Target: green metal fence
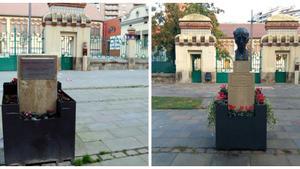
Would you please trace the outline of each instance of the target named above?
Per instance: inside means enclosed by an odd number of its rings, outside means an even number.
[[[172,62],[167,61],[163,62],[155,61],[153,62],[152,63],[152,73],[175,73],[176,71],[175,64]]]
[[[233,71],[233,61],[231,57],[229,56],[220,56],[219,52],[220,51],[216,50],[216,82],[219,83],[228,83],[228,74]]]
[[[128,58],[127,54],[128,46],[128,42],[126,38],[121,36],[112,37],[109,39],[103,39],[102,37],[98,36],[91,36],[90,41],[90,53],[92,57],[92,58],[99,59],[106,59],[108,60],[113,59],[117,59],[116,56],[111,56],[111,51],[114,50],[119,50],[119,59],[126,59]],[[137,39],[136,42],[136,52],[135,57],[141,59],[148,59],[148,39]],[[106,49],[102,49],[103,46],[106,46]],[[105,55],[103,51],[105,51]],[[106,44],[104,45],[101,44]]]
[[[2,32],[0,35],[0,71],[13,71],[17,70],[17,55],[20,54],[24,54],[28,53],[29,42],[28,39],[28,33],[24,31],[18,33],[16,28],[14,28],[12,33],[6,32]],[[31,53],[37,54],[42,53],[43,53],[44,49],[43,46],[44,36],[43,38],[43,33],[33,33],[31,37]]]

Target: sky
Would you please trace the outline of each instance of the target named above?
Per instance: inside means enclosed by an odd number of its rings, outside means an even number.
[[[269,9],[274,8],[278,6],[285,7],[295,6],[297,8],[295,9],[300,9],[300,0],[213,0],[215,6],[225,10],[225,13],[224,13],[217,15],[218,21],[221,23],[245,23],[250,20],[251,16],[251,9],[253,9],[253,13],[255,14],[261,11],[264,12],[268,11]]]
[[[214,3],[216,7],[218,7],[224,10],[225,12],[217,15],[218,21],[221,23],[245,23],[250,20],[251,16],[251,11],[252,9],[254,14],[260,12],[266,13],[269,9],[274,8],[278,6],[282,7],[286,7],[295,6],[296,9],[300,9],[300,0],[164,0],[156,1],[156,2],[163,3],[197,3],[201,2]],[[157,6],[153,2],[152,5]]]

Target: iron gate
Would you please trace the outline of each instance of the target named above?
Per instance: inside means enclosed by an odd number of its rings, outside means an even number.
[[[217,49],[216,52],[216,82],[219,83],[228,83],[228,73],[232,72],[233,64],[232,58],[229,56],[220,56],[220,55]]]
[[[277,53],[276,56],[276,64],[275,81],[277,83],[285,83],[287,78],[286,79],[287,74],[286,69],[287,71],[287,58],[288,54],[286,53]]]
[[[193,54],[191,55],[192,61],[192,83],[200,83],[202,82],[201,69],[201,55],[199,54]]]
[[[73,66],[74,48],[74,36],[61,35],[61,70],[72,70]]]
[[[251,63],[251,69],[252,71],[250,72],[254,73],[255,77],[255,83],[261,83],[261,57],[260,53],[258,53],[254,52],[252,56]]]

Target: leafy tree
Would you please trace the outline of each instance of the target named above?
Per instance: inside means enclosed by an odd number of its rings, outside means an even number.
[[[171,56],[170,60],[174,60],[175,52],[175,36],[180,33],[179,22],[179,18],[183,18],[184,14],[181,10],[180,12],[178,5],[173,3],[169,3],[171,4],[165,4],[165,12],[162,12],[156,13],[152,19],[152,44],[153,42],[152,48],[153,50],[153,47],[157,46],[158,50],[164,47],[167,51],[167,56]],[[159,33],[156,32],[158,31]]]
[[[212,33],[217,39],[216,47],[218,50],[221,56],[228,56],[229,54],[227,50],[223,47],[219,40],[219,38],[223,37],[223,32],[219,28],[219,24],[216,17],[216,13],[217,14],[225,11],[221,9],[216,7],[215,7],[213,3],[185,3],[186,7],[184,10],[180,10],[178,4],[173,4],[175,3],[169,4],[165,4],[165,12],[160,12],[156,13],[152,18],[152,50],[155,46],[159,49],[165,47],[167,51],[167,56],[169,56],[169,60],[174,60],[175,54],[175,36],[180,33],[179,23],[179,19],[188,14],[196,13],[204,15],[210,18],[212,23]]]

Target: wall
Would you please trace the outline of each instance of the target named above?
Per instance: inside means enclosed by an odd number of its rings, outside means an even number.
[[[103,31],[102,48],[102,53],[103,55],[120,56],[120,50],[110,50],[109,54],[107,51],[108,49],[107,39],[108,40],[113,36],[117,36],[121,35],[121,29],[120,22],[120,18],[117,18],[113,19],[107,20],[103,22]],[[112,26],[114,29],[114,31],[112,31]]]
[[[191,58],[191,54],[201,54],[201,64],[202,78],[202,82],[204,82],[204,76],[205,72],[212,72],[212,82],[215,82],[216,62],[216,50],[214,46],[186,46],[176,45],[176,58],[175,62],[176,66],[176,78],[178,82],[183,83],[191,83],[192,62]]]
[[[276,51],[285,51],[289,52],[289,56],[287,58],[288,73],[288,77],[287,82],[293,82],[293,76],[294,70],[295,58],[300,56],[300,47],[290,46],[263,46],[262,51],[262,78],[263,82],[271,83],[275,82],[276,61]]]
[[[45,53],[48,54],[53,54],[58,55],[58,59],[59,65],[58,67],[62,67],[60,66],[61,48],[61,35],[64,34],[70,34],[75,35],[76,38],[75,45],[74,45],[76,49],[74,50],[76,51],[75,58],[76,56],[74,67],[75,70],[81,70],[82,68],[82,46],[83,42],[86,42],[88,47],[88,51],[89,51],[90,43],[90,27],[73,27],[67,26],[69,27],[62,26],[56,25],[58,26],[46,25],[45,26]]]

